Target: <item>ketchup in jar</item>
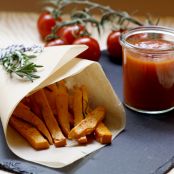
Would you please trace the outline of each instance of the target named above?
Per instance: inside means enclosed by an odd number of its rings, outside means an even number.
[[[124,102],[126,106],[136,111],[144,113],[150,113],[154,114],[159,113],[163,113],[172,110],[174,107],[174,30],[168,28],[153,26],[147,27],[141,27],[130,30],[122,34],[120,41],[123,48],[123,90]]]

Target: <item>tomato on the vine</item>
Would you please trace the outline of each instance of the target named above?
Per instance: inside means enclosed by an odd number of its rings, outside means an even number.
[[[63,38],[70,44],[72,44],[75,40],[75,39],[79,37],[81,33],[85,30],[85,27],[79,24],[77,26],[77,24],[75,25],[65,26],[59,29],[58,28],[57,35],[57,36]]]
[[[45,44],[45,47],[53,46],[66,45],[68,44],[66,40],[59,38],[56,39],[51,41]]]
[[[109,35],[107,39],[107,48],[110,58],[113,62],[117,62],[121,63],[122,61],[122,48],[119,41],[120,36],[122,32],[122,30],[118,30],[116,31],[112,31]]]
[[[98,43],[94,38],[88,36],[85,36],[78,38],[72,43],[75,44],[83,44],[88,46],[88,49],[79,55],[80,58],[88,59],[89,60],[98,61],[100,58],[101,54],[100,47]]]
[[[55,19],[52,15],[51,13],[47,12],[43,12],[39,17],[37,23],[37,27],[40,34],[42,38],[44,38],[49,34],[51,33],[52,27],[54,27],[56,23],[56,21],[62,21],[62,20],[59,16],[58,19]]]

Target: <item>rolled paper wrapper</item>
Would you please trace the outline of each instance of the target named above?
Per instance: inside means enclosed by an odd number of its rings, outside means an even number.
[[[60,148],[55,148],[55,146],[50,146],[50,148],[45,150],[37,151],[32,148],[20,135],[9,126],[8,122],[15,108],[23,98],[44,87],[64,79],[68,88],[72,88],[75,85],[86,85],[89,95],[90,105],[94,107],[100,105],[104,106],[107,111],[105,122],[108,127],[111,131],[114,139],[125,127],[125,112],[122,104],[112,88],[101,67],[98,63],[91,61],[82,59],[74,58],[79,54],[86,49],[86,46],[59,46],[55,47],[45,48],[43,52],[37,57],[35,63],[45,66],[36,74],[41,77],[33,82],[21,80],[16,78],[10,78],[9,74],[4,71],[2,65],[0,68],[0,94],[1,98],[0,111],[0,115],[6,140],[8,145],[12,152],[23,159],[54,168],[60,168],[70,164],[79,159],[104,146],[98,142],[94,141],[85,146],[75,145],[70,141],[68,142],[67,146]]]

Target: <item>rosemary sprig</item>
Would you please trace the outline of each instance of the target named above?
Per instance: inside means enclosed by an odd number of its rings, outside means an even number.
[[[28,47],[26,47],[22,45],[13,45],[4,49],[0,49],[0,63],[4,68],[10,75],[12,77],[14,74],[21,78],[32,81],[40,77],[34,73],[38,72],[37,71],[37,68],[43,67],[40,65],[36,65],[35,63],[31,62],[31,59],[36,58],[36,53],[40,53],[42,50],[42,48],[38,46]]]

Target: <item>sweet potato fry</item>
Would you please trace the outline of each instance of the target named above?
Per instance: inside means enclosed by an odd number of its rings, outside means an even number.
[[[35,96],[33,93],[30,97],[29,95],[30,103],[31,111],[35,114],[41,119],[44,119],[42,118],[42,114],[41,110],[38,105],[37,100],[36,98],[35,100]]]
[[[92,133],[95,129],[98,123],[102,121],[104,118],[105,112],[105,108],[101,106],[98,107],[87,115],[87,117],[74,127],[70,132],[68,137],[70,138],[68,139],[77,139],[81,137],[85,136]]]
[[[49,144],[47,140],[40,134],[38,130],[31,125],[19,119],[12,116],[10,119],[10,122],[9,122],[12,127],[18,131],[18,133],[22,135],[34,149],[39,150],[45,149],[49,148]]]
[[[108,129],[104,123],[100,122],[97,126],[95,130],[95,136],[96,140],[102,144],[110,144],[112,140],[112,134],[109,129]]]
[[[44,88],[44,91],[47,98],[49,104],[52,110],[54,115],[57,115],[56,100],[57,91],[57,87],[56,84],[51,84],[53,85],[49,85],[49,86]]]
[[[62,131],[67,138],[70,131],[70,121],[68,109],[68,94],[67,89],[63,83],[61,82],[59,83],[58,84],[58,91],[56,99],[56,103],[58,115],[58,120],[61,127]]]
[[[30,110],[27,106],[22,103],[19,103],[15,110],[14,110],[13,114],[14,116],[19,118],[25,121],[26,121],[31,124],[35,127],[46,137],[50,144],[53,144],[52,139],[49,132],[46,127],[42,120],[33,113]]]
[[[68,98],[68,108],[70,112],[73,112],[73,95],[69,95]]]
[[[74,121],[74,126],[78,125],[84,118],[83,114],[82,105],[82,92],[79,88],[75,88],[74,91],[73,101],[73,105]],[[79,143],[82,144],[87,143],[87,139],[86,136],[82,136],[84,137],[80,137],[78,140]]]
[[[87,87],[83,85],[81,86],[82,96],[82,102],[83,114],[85,118],[86,116],[90,111],[88,97],[88,93],[86,88]]]
[[[75,126],[80,122],[82,121],[84,117],[83,118],[82,103],[82,91],[80,89],[76,88],[74,90],[73,102],[73,106],[74,120],[74,126]]]
[[[26,98],[23,98],[21,102],[27,106],[29,110],[31,106],[29,97],[24,97]]]
[[[69,117],[70,127],[74,127],[74,118],[73,114],[69,112]]]
[[[58,147],[67,145],[66,144],[66,139],[62,133],[56,120],[50,107],[45,94],[43,89],[42,89],[37,92],[33,94],[35,101],[38,105],[38,106],[41,110],[42,115],[46,125],[49,130],[54,142],[54,144]]]

